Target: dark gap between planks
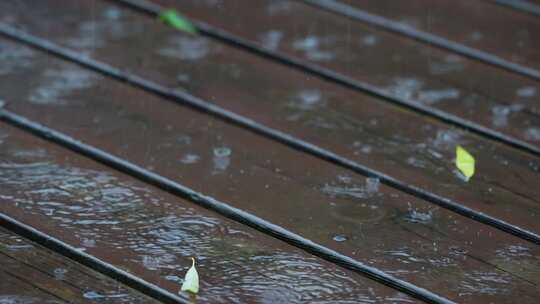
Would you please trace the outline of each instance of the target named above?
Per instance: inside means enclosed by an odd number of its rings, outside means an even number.
[[[11,39],[73,62],[97,72],[140,88],[167,99],[195,109],[249,130],[255,133],[284,144],[297,150],[308,153],[322,159],[366,176],[379,178],[382,183],[435,204],[462,215],[540,245],[540,235],[486,214],[469,208],[455,201],[419,188],[368,167],[285,133],[258,123],[250,119],[232,112],[186,93],[169,89],[153,82],[115,68],[109,65],[81,55],[73,51],[66,49],[48,41],[31,35],[5,25],[0,25],[0,33]]]

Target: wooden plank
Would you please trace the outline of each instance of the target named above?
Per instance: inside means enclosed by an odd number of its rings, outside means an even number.
[[[106,303],[156,303],[158,302],[111,279],[25,239],[16,234],[0,227],[0,303],[103,303],[106,299]]]
[[[536,0],[493,0],[495,3],[506,6],[513,9],[523,12],[540,16],[540,1]]]
[[[365,1],[338,1],[368,12],[393,20],[402,22],[417,29],[449,39],[456,42],[494,54],[513,62],[538,69],[540,68],[540,55],[537,50],[540,49],[539,35],[540,31],[540,19],[533,15],[516,12],[497,5],[489,1],[469,1],[465,0],[433,2],[428,0],[415,0],[406,5],[397,1],[382,1],[369,0]],[[461,19],[455,19],[459,15]]]
[[[540,181],[538,159],[409,112],[401,110],[359,93],[306,76],[298,72],[201,37],[191,37],[159,25],[154,21],[126,11],[119,11],[101,2],[90,2],[93,10],[81,10],[79,4],[70,6],[57,1],[47,1],[43,6],[33,5],[16,18],[30,31],[84,52],[90,52],[97,58],[126,70],[135,72],[162,85],[191,93],[279,130],[284,131],[403,181],[530,231],[538,235],[540,228],[538,199],[540,191],[536,186]],[[456,144],[464,145],[478,160],[477,174],[468,184],[460,179],[453,162]],[[109,19],[111,14],[109,8],[122,19]],[[17,11],[15,6],[5,6],[7,11]],[[92,37],[84,28],[94,28]],[[147,33],[151,32],[150,37],[142,36],[142,29]],[[125,56],[125,49],[130,49],[130,56]],[[80,41],[94,37],[85,43]]]
[[[1,303],[32,303],[31,300],[35,303],[53,304],[66,303],[44,291],[40,290],[29,284],[20,280],[17,278],[6,274],[0,271],[0,276],[2,279],[0,282],[0,299]]]
[[[154,2],[176,8],[194,18],[226,30],[262,47],[338,73],[351,80],[370,85],[400,99],[446,112],[540,148],[540,117],[540,86],[537,81],[508,72],[429,45],[382,31],[332,13],[294,1],[225,1],[217,3],[206,1],[185,1],[181,3],[171,0],[160,0]],[[450,11],[453,19],[459,7],[450,2],[427,5],[423,4],[419,7],[442,6],[435,11],[441,14]],[[406,6],[405,12],[426,12],[426,9],[411,8],[400,1],[382,1],[381,10],[390,11],[392,6]],[[449,20],[445,20],[440,24],[453,29]],[[478,1],[466,1],[471,5],[480,5]],[[376,8],[380,1],[371,1],[372,6]],[[498,35],[498,31],[494,30],[485,35]],[[534,51],[534,46],[527,46],[527,50]],[[356,2],[359,7],[365,2]]]
[[[450,298],[461,302],[488,301],[495,298],[501,302],[514,301],[518,296],[521,302],[535,301],[538,295],[534,287],[540,279],[536,261],[540,247],[453,213],[378,183],[377,179],[370,179],[296,151],[211,117],[171,103],[144,92],[47,56],[34,52],[28,67],[10,73],[0,87],[9,103],[8,108],[188,186],[281,226],[320,244]],[[72,87],[50,99],[46,93],[42,103],[29,98],[41,88],[52,88],[55,81],[45,74],[54,75],[70,74],[88,84],[83,87]],[[505,258],[504,254],[516,245],[531,256],[526,259]]]
[[[1,123],[0,176],[0,211],[110,263],[174,293],[179,291],[181,280],[190,264],[189,257],[196,256],[201,280],[201,291],[197,297],[197,303],[274,302],[291,302],[390,301],[394,298],[405,303],[416,301],[394,290],[309,255],[298,249],[201,208],[84,158]],[[64,276],[73,280],[68,271]]]
[[[417,29],[413,26],[409,25],[402,21],[397,21],[359,9],[337,1],[311,0],[305,0],[305,2],[333,12],[343,16],[364,22],[372,26],[413,39],[468,57],[529,78],[537,80],[540,80],[540,71],[536,68],[514,62],[505,58],[492,53],[465,45],[435,34]]]

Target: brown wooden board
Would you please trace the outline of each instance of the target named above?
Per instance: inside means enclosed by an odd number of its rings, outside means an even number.
[[[532,15],[540,16],[540,1],[538,0],[491,0],[494,2],[500,5],[502,5],[510,9],[514,9],[520,12],[525,13],[534,14]]]
[[[164,7],[173,7],[193,18],[223,29],[268,50],[334,71],[349,78],[372,86],[400,99],[441,110],[526,142],[540,149],[540,82],[419,42],[374,28],[362,23],[295,1],[281,1],[257,0],[251,1],[231,0],[218,2],[194,0],[190,1],[158,0]],[[373,7],[388,11],[388,6],[399,6],[408,7],[405,11],[426,13],[427,9],[410,8],[408,2],[398,1],[379,1],[368,1]],[[454,2],[430,4],[440,13],[449,12],[448,8],[454,6]],[[445,21],[440,23],[450,29],[459,28],[466,23]],[[527,44],[525,50],[530,53],[539,48]],[[480,1],[460,1],[479,6]],[[498,37],[498,28],[487,33]],[[354,2],[359,6],[365,2]],[[461,8],[456,6],[453,11]]]
[[[37,303],[49,304],[56,303],[159,303],[105,276],[23,238],[4,228],[0,228],[0,303],[12,304]]]
[[[35,303],[54,304],[60,304],[67,303],[44,291],[36,288],[29,284],[13,276],[0,272],[1,281],[0,282],[0,300],[5,301],[2,303],[32,303],[31,300]]]
[[[362,1],[346,0],[341,2],[370,13],[382,16],[391,20],[402,22],[414,28],[478,49],[491,53],[516,63],[535,68],[540,70],[540,40],[540,18],[534,15],[509,9],[490,1],[470,1],[466,0],[450,1],[444,1],[416,0],[407,2],[387,0],[370,0]]]
[[[14,15],[13,21],[28,31],[91,55],[99,59],[177,90],[186,91],[272,127],[284,131],[408,183],[538,234],[540,229],[538,197],[540,190],[536,185],[540,182],[540,162],[535,157],[461,131],[408,111],[402,110],[374,98],[305,75],[299,72],[202,37],[190,36],[170,29],[149,18],[116,8],[107,2],[84,2],[90,7],[82,8],[80,3],[68,5],[61,1],[51,0],[30,6],[4,1],[2,11],[22,12],[21,7],[25,7],[24,14]],[[459,143],[469,150],[477,159],[477,174],[467,183],[461,178],[454,165],[455,148]],[[16,61],[7,56],[5,62],[23,67],[34,56],[20,51]],[[48,72],[49,78],[53,79],[64,76]],[[9,98],[31,94],[26,92]],[[155,140],[163,140],[159,135]]]
[[[196,257],[201,287],[196,303],[274,303],[383,302],[407,303],[416,301],[394,290],[307,254],[302,251],[152,187],[2,123],[0,127],[0,211],[101,259],[174,293],[179,292],[181,282],[190,263],[189,257]],[[71,281],[80,280],[71,269],[63,275]],[[39,257],[29,256],[28,260],[42,264]],[[106,291],[96,290],[101,295]]]
[[[0,85],[0,90],[8,103],[7,108],[190,187],[290,230],[320,244],[459,302],[489,301],[512,302],[518,297],[522,303],[535,301],[539,293],[535,287],[540,280],[540,273],[537,259],[540,248],[530,243],[395,190],[365,177],[299,152],[214,118],[175,104],[124,84],[3,39],[5,47],[18,49],[18,53],[29,54],[25,65],[11,71]],[[517,247],[525,257],[517,259],[509,255]],[[104,220],[116,221],[113,216]]]

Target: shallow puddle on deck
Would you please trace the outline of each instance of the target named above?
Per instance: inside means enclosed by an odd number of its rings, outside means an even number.
[[[372,290],[368,290],[339,269],[327,273],[316,258],[304,256],[295,252],[286,252],[257,242],[251,232],[240,230],[215,217],[197,214],[194,210],[173,202],[163,200],[150,189],[121,181],[108,172],[58,164],[43,149],[5,149],[0,164],[0,184],[4,194],[0,198],[7,204],[24,210],[29,214],[47,219],[48,225],[60,227],[79,241],[78,248],[100,256],[103,251],[125,266],[141,267],[150,272],[155,272],[165,281],[180,283],[189,262],[188,257],[197,256],[204,298],[235,303],[247,298],[255,298],[264,303],[284,302],[293,303],[308,301],[314,303],[330,303],[337,298],[345,302],[373,303],[385,299]],[[83,295],[89,299],[102,300],[112,297],[121,297],[121,294],[105,294],[90,290]],[[66,269],[56,269],[54,276],[61,281],[67,273]],[[411,301],[397,293],[391,297],[405,303]]]

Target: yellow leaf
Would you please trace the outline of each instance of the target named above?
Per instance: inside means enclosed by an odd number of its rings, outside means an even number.
[[[474,175],[475,171],[475,160],[473,156],[461,146],[457,146],[456,149],[456,165],[457,167],[465,177],[466,177],[467,181]]]
[[[199,277],[197,271],[195,267],[195,260],[196,259],[192,258],[192,265],[187,272],[185,276],[184,281],[181,287],[181,291],[187,291],[191,292],[195,294],[198,293],[199,289]]]

